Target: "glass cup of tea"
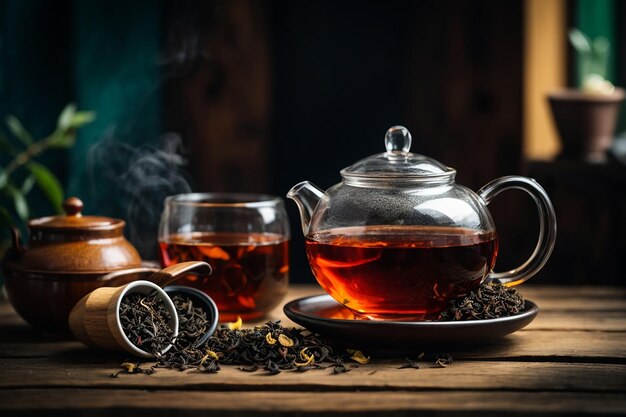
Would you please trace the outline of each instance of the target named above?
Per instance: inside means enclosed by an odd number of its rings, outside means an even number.
[[[218,306],[221,321],[235,321],[239,315],[244,320],[258,319],[262,317],[282,301],[288,289],[289,273],[289,223],[282,199],[272,195],[225,193],[191,193],[167,197],[159,228],[160,259],[164,267],[184,261],[205,261],[213,267],[213,273],[209,276],[188,275],[180,279],[176,284],[197,288],[212,297]]]

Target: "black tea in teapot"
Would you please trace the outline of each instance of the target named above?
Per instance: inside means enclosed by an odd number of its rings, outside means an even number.
[[[331,229],[314,235],[306,240],[307,253],[314,273],[318,281],[327,292],[355,312],[365,312],[368,318],[400,318],[427,319],[444,309],[450,299],[463,295],[479,285],[494,267],[497,251],[497,238],[494,232],[486,233],[471,229],[436,226],[368,226]]]

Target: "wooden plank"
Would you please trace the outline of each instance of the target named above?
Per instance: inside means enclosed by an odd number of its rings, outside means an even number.
[[[623,289],[601,287],[595,288],[582,288],[529,287],[537,297],[544,297],[539,303],[541,310],[539,317],[527,329],[510,336],[493,346],[480,349],[480,352],[490,357],[513,359],[523,356],[534,356],[549,358],[553,356],[583,358],[587,356],[607,359],[624,358],[623,348],[625,334],[618,333],[626,330],[621,305],[626,303],[621,300]],[[0,302],[0,357],[32,357],[90,355],[79,343],[60,337],[43,334],[29,327],[16,315],[8,304]],[[592,310],[576,312],[570,310],[546,309],[547,300],[552,300],[552,306],[572,304],[572,297],[583,293],[591,293],[597,307],[613,303],[616,310],[599,312]],[[320,291],[318,286],[293,286],[286,300],[297,298]],[[280,319],[286,327],[296,325],[286,318],[279,307],[269,314],[268,318],[273,320]],[[611,335],[596,333],[599,329],[616,333]],[[580,308],[585,309],[590,306],[581,298]],[[515,352],[506,353],[507,346],[515,346]],[[563,297],[558,297],[561,289],[566,293]],[[552,333],[543,332],[550,329],[558,330]],[[460,357],[467,357],[466,353],[460,353]],[[526,333],[533,333],[531,338]]]
[[[626,311],[626,288],[616,287],[599,287],[579,286],[575,287],[555,286],[541,286],[523,285],[517,288],[524,297],[536,303],[542,311]],[[292,285],[285,303],[291,300],[312,295],[325,293],[318,285]],[[273,316],[282,315],[282,306],[272,312]]]
[[[626,353],[622,347],[626,342],[626,332],[619,332],[624,330],[624,314],[619,312],[603,313],[564,314],[556,312],[543,311],[534,323],[525,330],[509,336],[493,345],[478,350],[485,357],[493,357],[513,359],[523,356],[534,356],[548,358],[555,356],[576,358],[593,357],[605,358],[607,360],[618,358],[623,359]],[[71,340],[39,333],[25,324],[0,325],[0,357],[46,357],[50,356],[63,357],[75,356],[90,357],[91,353],[77,342]],[[458,352],[459,357],[468,357],[468,352]],[[284,318],[283,323],[288,326],[295,325]],[[277,313],[272,318],[282,318]],[[600,332],[596,330],[605,330],[613,333]],[[552,333],[545,330],[556,329]],[[515,351],[509,351],[513,346]],[[471,357],[477,357],[473,353]]]
[[[542,330],[571,330],[594,331],[617,331],[621,332],[626,331],[626,311],[591,312],[577,313],[554,311],[541,311],[538,317],[522,331]]]
[[[336,375],[330,369],[312,370],[307,372],[285,371],[278,375],[270,377],[263,370],[253,373],[243,372],[232,366],[223,366],[218,374],[208,374],[190,370],[183,372],[159,368],[153,375],[138,374],[134,375],[121,374],[116,378],[110,378],[111,373],[119,371],[119,362],[91,363],[80,361],[49,359],[31,359],[9,360],[0,360],[0,369],[7,370],[0,381],[0,389],[44,387],[49,388],[132,388],[214,390],[253,390],[278,391],[413,390],[438,389],[463,390],[469,388],[476,390],[580,391],[587,392],[626,392],[626,365],[603,364],[547,363],[502,362],[496,361],[458,361],[446,368],[436,368],[430,363],[420,363],[420,369],[398,369],[403,360],[374,360],[369,364],[351,368],[348,373]]]
[[[524,285],[520,287],[520,292],[527,298],[537,303],[542,311],[555,311],[559,310],[576,311],[626,311],[626,288],[616,287],[569,287]],[[324,292],[319,285],[292,285],[283,304],[295,299],[318,294],[323,294]],[[4,301],[0,303],[0,325],[24,323],[16,314],[9,303]],[[276,319],[287,320],[282,311],[282,305],[273,310],[268,316],[269,319]],[[2,336],[0,333],[0,341]]]
[[[570,286],[542,285],[530,284],[526,283],[516,287],[523,295],[530,298],[549,299],[576,298],[615,299],[621,299],[626,301],[626,287],[600,286]],[[317,284],[291,284],[289,291],[289,298],[297,298],[314,294],[320,294],[324,293],[323,289]]]
[[[557,331],[520,331],[495,342],[490,345],[474,348],[470,350],[455,351],[455,347],[451,345],[447,352],[454,355],[456,359],[493,359],[517,361],[532,358],[537,361],[572,361],[576,362],[595,361],[610,363],[624,363],[626,359],[626,332]],[[33,339],[25,341],[0,341],[0,358],[54,357],[61,361],[65,358],[77,357],[90,359],[99,357],[104,358],[111,357],[108,353],[89,350],[76,341],[47,341],[43,339]]]
[[[540,286],[525,285],[518,287],[523,296],[537,304],[542,312],[553,311],[592,312],[601,312],[626,311],[626,288],[616,287],[587,287]],[[298,298],[325,293],[318,285],[292,285],[284,303]],[[270,318],[275,319],[287,320],[282,311],[282,305],[270,312]]]
[[[440,416],[452,414],[456,416],[495,416],[560,415],[577,416],[586,415],[623,416],[626,405],[626,397],[622,394],[599,393],[509,392],[469,392],[449,391],[385,392],[374,395],[368,392],[337,393],[333,392],[302,393],[286,392],[191,392],[151,390],[49,389],[0,390],[0,409],[13,415],[35,414],[39,416],[56,415],[61,411],[66,415],[78,412],[91,416],[108,415],[114,411],[117,417],[130,416],[134,417],[159,415],[196,416],[203,412],[223,416],[237,416],[248,417],[262,415],[314,415],[322,413],[329,416],[344,415],[376,415],[382,413],[387,416],[400,415]]]
[[[524,296],[525,298],[536,303],[541,311],[564,311],[581,314],[588,312],[599,312],[626,311],[626,299],[621,299],[611,298],[605,299],[578,297],[556,298],[549,298]]]
[[[552,331],[520,331],[496,342],[492,345],[464,352],[452,353],[459,358],[469,358],[525,360],[531,358],[539,360],[583,361],[581,360],[616,362],[622,363],[626,358],[626,351],[623,347],[626,343],[626,332]]]
[[[532,284],[523,284],[517,287],[520,292],[524,295],[539,297],[553,298],[555,297],[562,298],[577,297],[579,296],[591,298],[626,298],[626,287],[600,286],[571,286],[549,285],[540,285]]]

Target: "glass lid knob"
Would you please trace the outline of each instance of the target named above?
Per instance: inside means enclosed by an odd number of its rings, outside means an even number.
[[[385,143],[386,149],[388,153],[400,153],[405,154],[409,152],[411,146],[412,138],[410,132],[403,126],[398,125],[392,127],[387,130],[385,137]]]

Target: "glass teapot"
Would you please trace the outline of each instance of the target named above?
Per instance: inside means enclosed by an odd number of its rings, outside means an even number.
[[[307,254],[312,271],[320,285],[336,300],[363,317],[374,319],[415,320],[428,320],[445,308],[450,299],[465,294],[486,280],[497,280],[511,287],[525,281],[537,273],[546,263],[554,246],[556,235],[556,220],[553,207],[544,189],[534,179],[518,176],[507,176],[492,181],[476,192],[455,183],[455,170],[433,159],[410,152],[411,135],[403,126],[394,126],[387,131],[385,138],[386,152],[367,157],[342,170],[342,181],[324,192],[306,180],[296,185],[286,195],[297,203],[300,213]],[[506,272],[492,272],[498,251],[496,228],[487,206],[496,195],[507,189],[521,189],[530,194],[538,208],[540,225],[539,238],[534,252],[521,266]]]

